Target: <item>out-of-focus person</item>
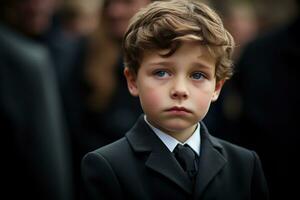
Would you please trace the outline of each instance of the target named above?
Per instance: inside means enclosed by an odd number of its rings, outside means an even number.
[[[50,53],[46,47],[36,40],[50,28],[57,3],[53,0],[2,0],[0,10],[0,123],[2,155],[1,181],[3,190],[2,198],[13,199],[23,198],[28,199],[50,200],[54,199],[61,200],[71,200],[73,195],[72,173],[69,143],[56,77]]]
[[[73,145],[74,161],[76,178],[80,176],[80,162],[83,156],[87,152],[116,140],[120,138],[133,124],[140,114],[141,110],[138,99],[131,96],[127,90],[125,78],[123,74],[123,64],[121,52],[121,44],[122,38],[131,17],[142,7],[151,2],[151,0],[104,0],[100,2],[99,23],[95,31],[88,33],[84,43],[83,51],[78,58],[80,59],[77,63],[79,66],[77,73],[78,77],[76,83],[78,86],[72,88],[78,88],[79,93],[77,98],[72,95],[65,95],[67,100],[67,107],[72,113],[69,119]],[[68,26],[64,26],[68,31],[77,30]],[[76,3],[70,1],[70,4]],[[65,20],[66,15],[63,14]],[[82,1],[83,5],[86,2]]]
[[[123,35],[125,32],[130,19],[138,10],[151,2],[151,0],[105,0],[103,6],[101,18],[101,23],[98,29],[90,38],[87,48],[84,69],[85,82],[88,89],[86,95],[86,111],[84,115],[83,129],[80,130],[78,137],[81,155],[97,147],[111,142],[123,136],[124,132],[129,129],[141,113],[141,109],[138,102],[138,99],[131,96],[126,87],[126,81],[123,72],[123,62],[121,52],[121,44]]]
[[[66,0],[62,3],[60,11],[64,30],[70,37],[82,37],[88,36],[92,33],[98,28],[101,17],[101,11],[103,0]]]
[[[242,102],[242,110],[239,125],[241,130],[244,134],[239,136],[240,140],[240,144],[256,150],[260,155],[264,168],[270,191],[270,195],[271,199],[294,199],[298,194],[298,184],[295,184],[295,180],[299,179],[298,148],[300,144],[298,116],[300,111],[299,106],[299,79],[298,75],[300,71],[299,61],[300,53],[300,14],[290,23],[275,30],[261,36],[247,46],[242,54],[240,59],[237,64],[237,75],[235,79],[235,83],[238,87]]]
[[[233,36],[235,39],[236,44],[233,56],[234,62],[235,64],[239,58],[241,53],[246,45],[255,38],[256,38],[259,32],[259,25],[256,11],[254,5],[248,1],[242,1],[226,0],[222,1],[214,0],[209,0],[210,4],[217,10],[221,13],[222,18],[224,21],[224,25]],[[211,131],[212,129],[212,134],[217,133],[217,136],[234,142],[238,142],[237,138],[234,134],[234,132],[237,132],[235,124],[239,119],[241,111],[241,100],[235,84],[230,79],[225,85],[222,90],[221,94],[218,101],[213,103],[211,107],[209,112],[204,120],[207,124]]]

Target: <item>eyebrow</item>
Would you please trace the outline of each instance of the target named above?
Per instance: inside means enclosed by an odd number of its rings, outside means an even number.
[[[210,65],[207,63],[202,61],[200,62],[196,62],[192,63],[193,65],[199,67],[203,68],[210,69],[213,67],[214,67],[214,65]]]
[[[173,62],[165,61],[152,61],[154,62],[150,62],[148,65],[152,66],[155,65],[173,65]]]
[[[170,66],[174,65],[174,63],[169,61],[156,61],[158,62],[153,61],[155,62],[151,62],[147,65],[151,66],[160,65]],[[192,65],[193,66],[207,69],[211,69],[210,65],[204,62],[195,62],[191,63]]]

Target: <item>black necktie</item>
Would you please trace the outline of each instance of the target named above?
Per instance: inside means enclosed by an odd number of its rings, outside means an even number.
[[[197,174],[198,166],[198,157],[194,151],[192,150],[190,146],[186,144],[184,145],[178,144],[174,150],[173,152],[175,156],[175,157],[183,169],[187,174],[192,181],[194,181],[195,175]]]

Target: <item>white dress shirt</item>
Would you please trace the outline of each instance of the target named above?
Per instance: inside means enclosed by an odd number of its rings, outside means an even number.
[[[178,143],[184,145],[184,144],[188,144],[197,154],[199,157],[200,155],[200,145],[201,141],[200,132],[200,123],[197,124],[197,127],[191,136],[183,143],[182,143],[173,137],[156,128],[152,125],[150,123],[147,119],[146,115],[144,115],[144,119],[145,121],[150,127],[154,132],[166,146],[172,153]]]

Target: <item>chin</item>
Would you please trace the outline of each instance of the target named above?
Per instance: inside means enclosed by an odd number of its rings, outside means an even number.
[[[164,129],[170,132],[180,132],[189,128],[193,126],[195,124],[189,123],[185,121],[178,122],[174,121],[175,122],[170,122],[163,125],[163,127],[165,127]]]

